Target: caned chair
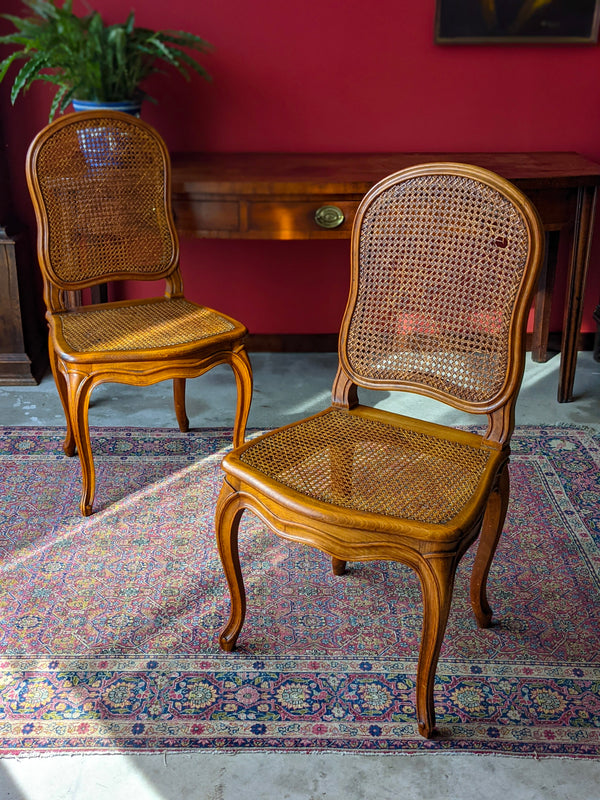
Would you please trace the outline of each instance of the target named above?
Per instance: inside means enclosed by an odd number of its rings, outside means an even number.
[[[88,423],[88,409],[92,390],[104,381],[144,386],[172,378],[176,418],[181,432],[189,429],[185,406],[185,381],[223,363],[231,365],[238,389],[233,439],[237,447],[243,443],[252,390],[252,373],[244,342],[247,331],[241,323],[221,313],[185,299],[179,265],[179,245],[171,210],[171,170],[168,152],[160,135],[145,122],[124,113],[104,111],[69,114],[55,121],[39,133],[30,146],[26,163],[27,181],[35,209],[38,228],[38,257],[43,277],[49,336],[50,363],[68,424],[63,449],[69,457],[78,452],[82,470],[81,514],[91,514],[95,489],[95,474]],[[158,288],[165,296],[81,305],[86,290],[115,280],[164,281]]]
[[[535,208],[517,188],[491,172],[464,164],[438,163],[412,167],[384,179],[369,191],[358,208],[352,233],[350,294],[339,336],[339,365],[333,386],[331,406],[320,413],[257,437],[224,457],[225,478],[216,509],[217,543],[231,595],[231,615],[219,638],[223,650],[233,650],[244,621],[246,601],[238,549],[238,529],[243,510],[250,509],[279,537],[312,546],[331,556],[334,575],[343,575],[347,561],[395,560],[410,566],[419,576],[423,598],[423,624],[415,687],[418,730],[425,737],[435,736],[434,679],[450,607],[456,569],[461,557],[481,533],[471,579],[471,604],[480,628],[492,624],[486,593],[487,577],[505,517],[509,496],[509,444],[514,425],[515,403],[523,372],[525,326],[543,250],[543,231]],[[485,433],[445,426],[358,404],[358,387],[419,393],[469,413],[488,415]]]

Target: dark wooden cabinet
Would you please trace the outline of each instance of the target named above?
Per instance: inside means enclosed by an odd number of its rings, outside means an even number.
[[[48,364],[46,334],[40,282],[33,259],[28,238],[16,221],[13,211],[3,138],[0,129],[0,385],[33,385],[39,382]]]
[[[39,290],[32,278],[27,242],[22,234],[11,235],[7,233],[6,229],[0,226],[0,385],[31,385],[39,383],[47,365],[47,346],[38,304]]]

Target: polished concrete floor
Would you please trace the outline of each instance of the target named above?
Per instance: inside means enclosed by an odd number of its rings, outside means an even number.
[[[412,756],[392,755],[253,753],[228,754],[207,752],[189,754],[62,756],[0,760],[0,800],[271,800],[420,800],[428,798],[450,800],[600,800],[600,760],[545,759],[436,753]],[[271,427],[298,418],[326,406],[336,366],[335,354],[280,354],[252,353],[255,383],[254,397],[249,425],[256,428]],[[600,429],[600,367],[588,351],[579,355],[573,404],[557,404],[556,395],[559,356],[542,365],[528,361],[516,415],[517,424],[582,424]],[[176,426],[168,383],[144,389],[112,385],[99,387],[93,398],[89,416],[91,425]],[[51,376],[47,376],[38,387],[0,387],[0,426],[63,426],[64,420]],[[229,427],[233,420],[234,382],[229,368],[220,367],[188,384],[188,413],[192,427]],[[360,400],[447,423],[467,421],[465,417],[430,400],[384,397],[363,391]]]

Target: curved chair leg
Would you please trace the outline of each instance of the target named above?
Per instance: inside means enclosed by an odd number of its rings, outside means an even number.
[[[95,473],[89,433],[88,418],[90,395],[93,388],[93,382],[86,376],[76,372],[69,372],[68,376],[69,380],[68,393],[70,422],[81,464],[82,474],[82,493],[80,505],[82,516],[91,516],[95,489]]]
[[[427,558],[426,563],[418,571],[421,582],[423,597],[423,627],[417,672],[416,693],[416,706],[419,733],[426,738],[433,738],[437,732],[435,728],[435,713],[433,697],[435,677],[440,651],[444,636],[451,603],[454,579],[458,559],[452,556]]]
[[[502,469],[496,486],[490,495],[483,520],[479,543],[471,577],[470,592],[471,603],[479,628],[488,628],[491,624],[492,612],[487,599],[487,578],[503,527],[509,501],[510,487],[508,464]]]
[[[239,506],[236,500],[237,494],[225,480],[216,505],[215,525],[218,550],[230,592],[231,602],[230,616],[228,622],[221,631],[219,637],[219,644],[222,649],[229,652],[233,650],[245,619],[246,607],[246,596],[239,558],[238,545],[238,534],[239,524],[244,508]]]
[[[234,447],[240,446],[244,443],[246,426],[249,414],[252,396],[253,382],[252,367],[245,348],[231,354],[230,363],[235,376],[237,392],[237,398],[235,418],[233,433],[233,443]]]
[[[186,433],[189,429],[189,420],[186,413],[185,402],[185,396],[186,380],[183,378],[173,378],[173,390],[175,411],[180,431]]]
[[[347,562],[343,560],[338,559],[333,556],[331,560],[332,564],[332,568],[333,574],[337,576],[341,576],[345,574]]]
[[[63,374],[60,370],[56,353],[53,346],[52,341],[49,341],[49,358],[52,371],[56,386],[66,419],[66,434],[63,443],[63,450],[68,457],[74,456],[75,452],[75,442],[69,413],[68,384]]]

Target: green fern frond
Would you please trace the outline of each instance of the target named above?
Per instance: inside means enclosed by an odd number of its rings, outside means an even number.
[[[16,77],[11,92],[11,101],[14,105],[18,95],[22,91],[26,91],[35,79],[40,70],[47,66],[44,54],[38,54],[30,60],[21,68]]]
[[[69,91],[68,87],[63,85],[59,88],[54,97],[51,106],[49,116],[49,121],[51,121],[61,105],[61,102],[65,95]]]
[[[0,81],[3,79],[6,73],[14,61],[25,56],[22,51],[15,51],[1,62],[0,63]]]
[[[100,14],[95,11],[80,17],[72,13],[73,0],[66,0],[59,6],[59,0],[21,0],[30,13],[26,16],[0,15],[14,26],[13,32],[0,37],[0,44],[12,45],[15,50],[0,63],[0,81],[4,79],[15,61],[25,60],[14,79],[11,95],[12,102],[36,80],[52,83],[59,87],[51,105],[51,116],[65,108],[72,98],[106,101],[129,99],[140,95],[147,96],[141,85],[150,74],[164,71],[163,66],[176,70],[188,81],[192,71],[209,81],[212,76],[188,51],[207,52],[212,49],[210,44],[197,35],[181,31],[159,31],[135,26],[135,12],[130,12],[124,24],[105,26]]]

